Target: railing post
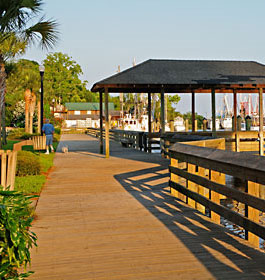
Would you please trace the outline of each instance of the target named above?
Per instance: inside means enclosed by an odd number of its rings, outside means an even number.
[[[257,223],[259,223],[259,213],[260,211],[254,208],[248,206],[247,209],[247,215],[249,219]],[[248,194],[258,197],[259,197],[259,193],[260,185],[256,183],[249,181],[248,182],[248,187],[247,185],[248,190]],[[253,246],[258,247],[259,247],[259,237],[254,234],[250,232],[248,232],[248,240]]]
[[[196,184],[194,182],[188,181],[187,182],[187,188],[191,190],[192,191],[197,193],[198,192],[198,188]],[[188,162],[188,169],[187,169],[189,173],[194,174],[196,174],[196,166],[192,164],[189,164]],[[187,204],[194,208],[196,208],[196,201],[188,197]]]
[[[221,173],[216,171],[210,170],[210,174],[211,180],[220,184],[225,184],[225,174]],[[212,191],[210,193],[210,197],[213,202],[217,204],[220,204],[220,200],[221,196],[219,193]],[[213,212],[211,212],[211,219],[215,222],[219,224],[220,224],[220,215],[217,214]]]
[[[174,183],[178,183],[179,181],[178,177],[180,176],[173,174],[175,173],[170,173],[170,177],[171,181],[176,182]],[[171,166],[178,168],[178,160],[173,158],[171,158]],[[179,195],[180,193],[174,189],[172,188],[170,188],[170,192],[173,196],[178,197],[179,197]]]

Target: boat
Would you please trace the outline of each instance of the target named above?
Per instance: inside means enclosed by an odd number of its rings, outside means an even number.
[[[178,116],[178,118],[177,116],[174,120],[174,131],[185,131],[185,125],[184,120],[183,118]]]
[[[225,129],[232,129],[232,119],[231,117],[228,117],[220,119],[220,128]]]

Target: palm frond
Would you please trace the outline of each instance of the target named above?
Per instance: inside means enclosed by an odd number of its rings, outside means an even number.
[[[25,36],[26,40],[30,43],[36,43],[38,40],[41,48],[45,48],[46,49],[51,48],[55,45],[58,40],[58,34],[59,36],[58,28],[58,24],[57,22],[53,20],[43,21],[42,20],[37,23],[29,28],[25,30]]]
[[[5,1],[5,3],[1,3],[0,6],[0,31],[5,32],[13,31],[22,29],[28,21],[38,14],[41,10],[41,7],[43,3],[42,0],[8,0],[10,1]]]

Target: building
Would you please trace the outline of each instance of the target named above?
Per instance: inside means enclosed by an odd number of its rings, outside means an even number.
[[[100,112],[99,103],[85,103],[81,102],[79,103],[65,103],[65,108],[66,114],[64,114],[65,124],[66,122],[66,127],[90,127],[99,128],[100,124],[99,118]],[[110,116],[113,121],[117,121],[120,117],[120,111],[115,111],[114,109],[114,105],[113,103],[109,103],[109,107]],[[103,113],[104,111],[105,107],[104,109],[104,103],[103,106]],[[103,114],[103,118],[104,117],[104,113]]]

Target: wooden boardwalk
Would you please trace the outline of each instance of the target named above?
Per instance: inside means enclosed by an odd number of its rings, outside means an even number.
[[[170,196],[167,185],[168,177],[168,161],[163,159],[158,155],[152,155],[122,147],[116,143],[111,143],[111,157],[106,159],[97,153],[99,146],[97,140],[86,135],[63,135],[61,145],[69,145],[69,154],[56,153],[55,166],[37,204],[37,217],[32,230],[38,234],[38,250],[32,250],[32,269],[36,273],[29,279],[48,280],[94,280],[112,280],[191,279],[265,279],[265,254],[250,247],[247,243],[219,225],[214,224],[207,218]]]

